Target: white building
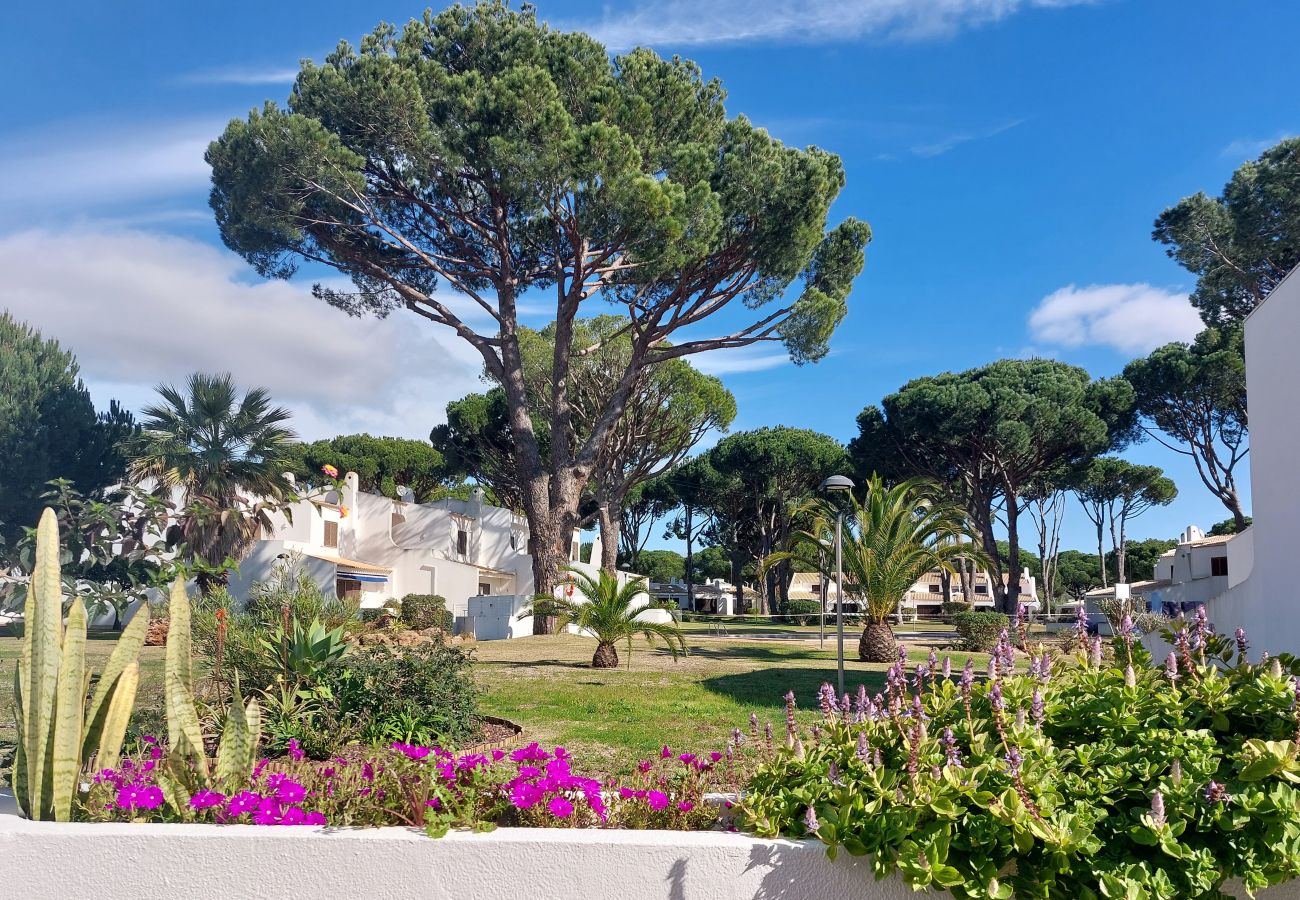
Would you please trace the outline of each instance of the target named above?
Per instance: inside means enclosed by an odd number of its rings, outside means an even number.
[[[331,491],[294,503],[288,515],[277,514],[272,532],[256,542],[229,582],[234,596],[244,598],[254,582],[267,580],[281,560],[297,559],[325,596],[351,596],[364,608],[377,608],[408,594],[438,594],[446,599],[457,633],[473,633],[480,641],[532,635],[532,618],[519,613],[533,602],[535,592],[526,518],[485,502],[481,488],[468,500],[448,499],[422,504],[360,491],[356,474],[348,472],[339,491]],[[580,534],[574,531],[567,565],[594,576],[598,567],[579,562]],[[640,576],[619,572],[621,583]]]
[[[1300,333],[1300,268],[1294,270],[1245,320],[1245,338],[1250,437],[1250,473],[1253,525],[1222,544],[1225,568],[1222,591],[1207,602],[1207,614],[1220,633],[1230,633],[1238,627],[1244,628],[1257,651],[1300,653],[1300,604],[1296,581],[1296,542],[1300,532],[1300,467],[1295,452],[1300,443],[1300,420],[1295,399],[1300,395],[1300,358],[1295,350]]]
[[[694,584],[693,590],[695,609],[691,611],[690,596],[685,583],[681,581],[661,582],[649,582],[649,594],[658,601],[676,606],[679,610],[726,615],[736,615],[736,587],[723,579],[711,579],[701,584]]]
[[[900,605],[901,613],[915,620],[923,616],[937,616],[941,614],[944,597],[941,573],[936,570],[925,574],[905,593]],[[792,576],[788,591],[788,598],[821,601],[824,594],[829,609],[833,609],[837,598],[837,591],[834,578],[824,579],[821,574],[813,572],[795,572]],[[975,573],[971,596],[965,598],[959,576],[951,576],[950,589],[952,601],[969,603],[973,609],[993,609],[994,598],[990,590],[991,582],[987,572],[980,570]],[[1019,602],[1035,612],[1040,606],[1036,580],[1025,567],[1022,571],[1019,588]],[[852,606],[852,583],[849,587],[850,602],[846,602],[846,610]],[[1003,584],[1009,583],[1009,575],[1003,575]]]

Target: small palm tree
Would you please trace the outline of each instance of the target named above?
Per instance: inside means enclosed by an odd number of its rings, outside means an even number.
[[[868,480],[861,501],[854,495],[845,514],[842,556],[845,600],[862,603],[866,619],[859,643],[859,659],[887,663],[896,657],[896,643],[888,620],[913,584],[927,572],[937,569],[954,573],[957,560],[984,557],[967,539],[973,539],[965,515],[958,507],[938,501],[935,485],[922,479],[911,479],[889,488],[875,474]],[[808,503],[799,511],[809,526],[794,533],[788,549],[768,556],[764,566],[788,559],[822,573],[825,582],[830,580],[829,566],[834,554],[834,524],[837,511],[833,505],[821,500]]]
[[[602,569],[594,579],[576,568],[567,568],[577,590],[585,596],[585,601],[540,595],[523,614],[557,616],[557,630],[572,625],[595,637],[597,645],[591,664],[593,668],[617,668],[619,661],[616,644],[625,639],[628,645],[628,666],[630,670],[632,638],[640,633],[651,644],[661,639],[675,659],[686,650],[684,639],[676,624],[645,621],[639,618],[640,614],[654,608],[647,600],[642,582],[633,581],[620,585],[616,576]]]
[[[157,389],[163,401],[142,410],[142,432],[127,445],[130,476],[137,480],[153,479],[159,491],[184,490],[178,537],[193,555],[213,566],[229,558],[240,559],[271,521],[269,514],[287,501],[289,485],[282,476],[285,451],[296,436],[284,424],[291,416],[287,409],[272,405],[268,392],[261,388],[249,390],[240,398],[231,375],[192,374],[183,389],[165,384]],[[221,579],[208,576],[205,592]]]

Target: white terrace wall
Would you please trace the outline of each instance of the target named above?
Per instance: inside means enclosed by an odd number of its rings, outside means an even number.
[[[903,900],[916,896],[898,880],[874,881],[868,862],[844,856],[832,863],[818,842],[764,841],[739,834],[648,831],[505,829],[482,835],[455,833],[436,841],[408,829],[336,830],[286,827],[33,823],[0,813],[0,896],[36,900],[92,897],[98,900],[138,900],[142,897],[219,897],[225,900],[336,900],[421,897],[436,900],[803,900],[838,898],[861,900]],[[1292,884],[1262,892],[1263,900],[1298,900],[1300,891]]]

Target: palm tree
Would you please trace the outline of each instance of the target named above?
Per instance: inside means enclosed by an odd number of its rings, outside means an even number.
[[[868,480],[861,500],[852,495],[845,516],[842,556],[845,600],[862,602],[866,619],[858,650],[860,660],[886,663],[896,658],[896,643],[888,620],[913,584],[927,572],[937,569],[954,572],[958,559],[984,558],[972,543],[963,542],[973,539],[964,513],[955,506],[937,501],[937,487],[924,479],[912,479],[888,488],[876,474]],[[793,533],[789,549],[768,556],[764,566],[788,559],[822,573],[824,583],[830,580],[829,562],[833,557],[834,525],[837,508],[824,500],[807,502],[798,513],[810,525]]]
[[[684,639],[676,624],[645,621],[639,618],[641,613],[654,608],[645,597],[644,583],[634,580],[620,586],[616,576],[602,569],[594,579],[576,568],[566,568],[577,591],[586,596],[584,601],[540,595],[523,614],[552,615],[557,617],[556,631],[571,624],[597,639],[597,645],[591,664],[593,668],[617,668],[619,661],[615,643],[626,639],[628,646],[628,666],[630,670],[632,638],[640,633],[652,645],[656,639],[662,640],[675,659],[686,650]]]
[[[248,390],[240,399],[231,374],[210,375],[197,373],[190,376],[183,390],[166,384],[157,388],[162,402],[142,409],[141,433],[128,444],[129,475],[138,481],[153,480],[158,492],[184,491],[175,542],[183,542],[191,555],[217,567],[228,559],[240,559],[265,528],[271,526],[270,513],[287,502],[290,487],[282,475],[285,451],[296,435],[283,424],[291,417],[288,409],[272,405],[268,392],[260,388]],[[205,592],[224,580],[220,575],[199,574]]]

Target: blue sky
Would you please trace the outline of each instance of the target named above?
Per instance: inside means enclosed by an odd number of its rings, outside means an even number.
[[[810,0],[806,2],[647,0],[633,3],[541,3],[540,14],[555,25],[588,29],[617,49],[640,43],[694,58],[729,90],[729,105],[792,144],[820,144],[844,157],[849,183],[832,213],[868,219],[876,234],[831,356],[815,367],[794,368],[768,347],[703,361],[738,395],[740,429],[776,424],[812,427],[848,440],[858,411],[913,377],[1011,356],[1050,355],[1107,376],[1161,342],[1193,335],[1198,322],[1183,300],[1192,280],[1149,239],[1152,220],[1162,209],[1197,189],[1217,192],[1238,164],[1300,127],[1290,43],[1300,30],[1300,3],[1191,0]],[[355,322],[310,299],[306,284],[264,283],[220,245],[207,205],[203,148],[225,123],[268,98],[283,100],[299,57],[319,58],[343,37],[354,41],[381,19],[400,22],[421,12],[418,3],[283,2],[210,6],[168,3],[27,5],[5,12],[13,40],[2,63],[9,89],[0,101],[0,303],[75,349],[99,403],[117,396],[133,407],[149,399],[151,385],[198,368],[232,370],[245,383],[266,385],[296,411],[299,430],[311,438],[361,429],[423,438],[450,398],[479,387],[473,353],[415,321]],[[1180,457],[1150,442],[1128,456],[1165,467],[1183,492],[1172,508],[1150,511],[1130,529],[1135,536],[1172,536],[1189,522],[1207,526],[1227,516]],[[1072,508],[1064,544],[1087,548],[1090,524]]]

